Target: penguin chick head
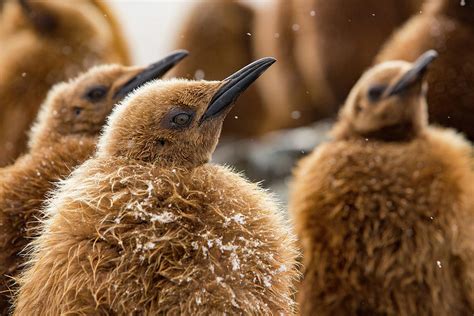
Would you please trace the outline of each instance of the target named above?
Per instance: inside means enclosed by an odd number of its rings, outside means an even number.
[[[156,81],[147,85],[128,97],[117,107],[109,118],[108,124],[98,146],[98,157],[120,157],[128,159],[157,164],[164,167],[178,166],[183,167],[192,167],[200,165],[209,161],[212,153],[216,147],[224,119],[238,96],[247,88],[269,67],[276,61],[272,58],[264,58],[254,62],[222,81],[191,81],[183,79],[178,79],[167,81]]]
[[[11,32],[27,29],[31,30],[40,36],[52,40],[61,40],[65,41],[63,45],[71,44],[70,41],[89,43],[91,38],[96,38],[98,34],[101,41],[112,40],[104,35],[111,33],[106,31],[109,27],[101,13],[91,1],[83,0],[66,1],[60,0],[36,1],[38,0],[12,0],[7,3],[5,18],[7,19],[5,25],[11,28]],[[97,43],[98,47],[103,44]]]
[[[68,82],[55,85],[51,90],[41,108],[38,118],[31,131],[29,148],[42,145],[46,142],[56,141],[59,137],[70,136],[97,136],[105,122],[106,118],[111,112],[115,104],[122,100],[127,94],[151,80],[161,77],[178,62],[188,55],[186,51],[176,51],[161,60],[146,67],[129,67],[118,65],[103,65],[94,67]]]
[[[364,74],[352,89],[340,113],[339,121],[336,125],[333,132],[335,137],[339,139],[356,138],[358,137],[386,141],[400,141],[409,140],[416,136],[427,124],[426,94],[427,86],[423,81],[428,65],[437,57],[437,53],[432,50],[423,54],[413,63],[401,61],[391,61],[377,65]]]

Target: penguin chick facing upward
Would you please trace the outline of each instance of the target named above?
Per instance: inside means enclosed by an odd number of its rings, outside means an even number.
[[[0,41],[2,45],[0,52],[0,119],[0,166],[4,166],[13,162],[26,149],[27,139],[27,132],[35,118],[41,102],[54,84],[73,77],[94,65],[105,63],[114,63],[125,64],[129,62],[122,45],[118,48],[117,27],[104,16],[104,3],[100,8],[89,0],[64,1],[56,0],[43,1],[21,0],[12,0],[6,2],[0,18]]]
[[[121,100],[128,92],[150,80],[160,77],[173,65],[185,56],[185,52],[180,51],[169,56],[161,61],[146,68],[140,67],[127,67],[116,65],[108,65],[96,67],[69,82],[56,85],[49,94],[43,105],[39,116],[31,132],[28,153],[18,159],[13,165],[0,169],[0,314],[6,314],[8,307],[8,289],[12,277],[17,275],[24,260],[20,253],[27,243],[37,232],[33,229],[37,226],[41,206],[48,193],[60,179],[65,178],[73,169],[91,156],[94,151],[97,138],[106,118],[116,102]]]
[[[474,80],[474,0],[432,0],[426,2],[421,14],[413,17],[397,32],[388,41],[376,59],[377,63],[395,59],[413,61],[420,54],[428,49],[436,49],[440,55],[439,59],[432,65],[432,69],[426,78],[430,87],[427,97],[430,121],[448,127],[452,127],[462,132],[473,142],[474,139]]]
[[[136,92],[115,109],[99,142],[96,156],[74,171],[52,198],[46,211],[49,217],[44,223],[43,233],[34,243],[31,261],[21,279],[15,314],[95,314],[142,315],[181,314],[199,315],[230,314],[290,314],[295,310],[292,298],[292,283],[297,274],[295,267],[295,239],[270,196],[254,184],[247,181],[227,168],[207,163],[217,143],[223,121],[236,97],[275,61],[271,58],[264,58],[249,65],[223,81],[196,81],[178,80],[154,82]]]
[[[290,209],[303,249],[304,278],[299,289],[299,300],[301,315],[472,315],[474,305],[473,278],[473,213],[473,176],[470,166],[470,145],[453,131],[427,126],[425,87],[421,80],[427,66],[436,55],[432,50],[420,57],[414,64],[398,61],[383,63],[366,72],[352,90],[341,112],[334,140],[320,147],[299,163],[291,190]]]

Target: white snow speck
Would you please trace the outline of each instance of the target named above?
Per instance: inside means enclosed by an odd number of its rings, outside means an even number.
[[[205,77],[205,72],[203,70],[199,69],[195,71],[194,78],[197,80],[203,80]]]
[[[299,111],[292,111],[291,114],[291,118],[294,119],[299,119],[301,116],[301,112]]]
[[[436,261],[436,263],[438,267],[438,268],[442,268],[442,266],[441,261],[437,260],[439,261]]]
[[[239,270],[240,268],[240,261],[236,253],[231,253],[231,258],[232,270],[235,271]]]
[[[152,242],[147,242],[144,246],[145,249],[151,250],[155,248],[156,246],[156,244]]]
[[[230,218],[233,220],[237,223],[241,224],[241,225],[245,224],[245,219],[244,215],[243,215],[239,213]]]
[[[310,12],[310,16],[315,16],[316,14],[317,13],[313,10],[311,11]]]
[[[166,212],[164,212],[160,214],[151,214],[151,216],[150,220],[153,222],[157,222],[165,224],[173,222],[179,217],[169,212],[164,211]]]
[[[270,287],[272,286],[271,280],[272,280],[271,276],[264,276],[263,279],[264,286],[269,288]]]
[[[293,24],[292,26],[292,30],[295,31],[299,31],[300,27],[300,25],[298,24]]]

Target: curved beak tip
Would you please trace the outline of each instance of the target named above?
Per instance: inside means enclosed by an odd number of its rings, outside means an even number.
[[[438,52],[434,50],[428,50],[419,57],[413,64],[412,68],[403,75],[393,86],[388,96],[391,96],[399,94],[405,91],[412,86],[417,82],[421,81],[424,76],[425,75],[429,65],[439,56]]]

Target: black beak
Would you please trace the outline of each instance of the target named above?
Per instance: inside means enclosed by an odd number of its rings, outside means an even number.
[[[231,106],[243,91],[244,91],[265,71],[277,60],[271,57],[267,57],[258,60],[248,65],[235,73],[224,80],[224,84],[215,94],[211,100],[205,112],[200,120],[202,122],[207,119],[218,115],[223,112]]]
[[[429,65],[438,57],[438,53],[434,50],[429,50],[422,55],[414,62],[414,66],[406,73],[399,80],[396,84],[392,86],[391,90],[389,91],[388,96],[397,95],[404,92],[418,82],[423,78],[426,72]]]
[[[171,54],[157,62],[152,64],[145,69],[127,82],[115,93],[114,98],[118,98],[120,99],[124,97],[131,92],[136,89],[148,82],[155,79],[161,78],[165,74],[179,62],[187,56],[188,56],[188,51],[184,50],[179,50]]]

